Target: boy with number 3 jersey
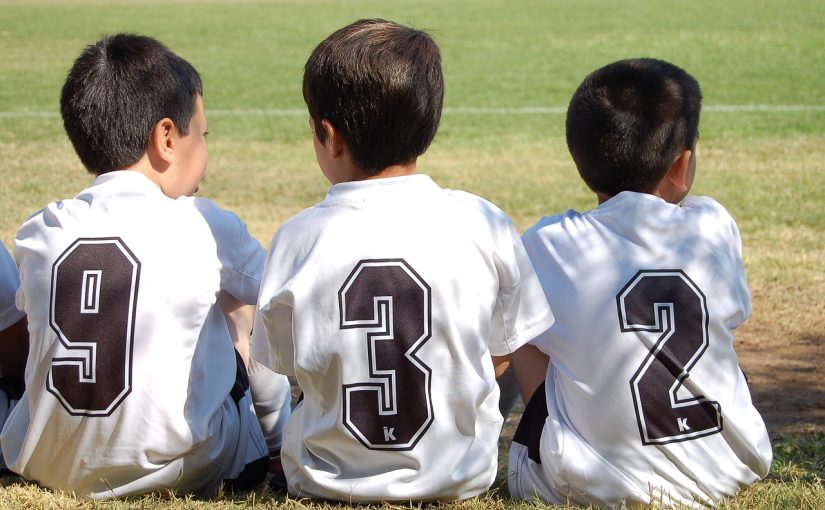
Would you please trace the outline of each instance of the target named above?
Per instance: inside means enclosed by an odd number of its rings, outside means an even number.
[[[263,249],[237,217],[205,199],[191,197],[205,174],[207,164],[206,131],[200,76],[191,65],[151,37],[121,34],[103,38],[83,51],[71,68],[61,93],[61,111],[66,131],[84,166],[97,178],[74,198],[52,203],[23,223],[14,247],[22,281],[16,304],[28,314],[30,339],[25,392],[2,431],[2,449],[10,469],[45,486],[95,498],[118,497],[165,489],[208,496],[216,493],[222,481],[243,489],[263,480],[270,466],[269,448],[253,409],[250,384],[266,394],[270,443],[279,441],[280,423],[289,413],[289,384],[285,377],[259,371],[248,357],[248,341],[264,258]]]
[[[773,455],[764,423],[754,406],[733,346],[732,330],[745,321],[752,309],[741,253],[741,242],[736,223],[722,206],[709,197],[686,197],[694,179],[701,95],[698,83],[681,68],[651,58],[615,62],[590,74],[575,92],[567,113],[567,142],[580,175],[598,197],[599,207],[584,213],[573,211],[543,219],[524,234],[523,241],[557,319],[549,331],[514,356],[513,363],[527,407],[517,430],[509,457],[509,489],[514,498],[610,507],[656,504],[713,505],[766,475]]]
[[[381,20],[360,20],[333,33],[316,47],[306,63],[303,86],[318,164],[332,186],[324,200],[287,221],[275,235],[268,254],[252,346],[276,371],[295,376],[304,396],[286,425],[282,458],[289,494],[354,502],[465,499],[489,489],[497,472],[497,439],[502,425],[495,374],[514,350],[548,328],[553,319],[515,229],[506,215],[492,204],[468,193],[442,189],[426,175],[416,173],[416,161],[435,136],[442,108],[443,84],[438,46],[426,33]]]

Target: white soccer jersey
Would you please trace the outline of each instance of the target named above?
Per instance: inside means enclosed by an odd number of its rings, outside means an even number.
[[[247,304],[255,303],[263,264],[263,249],[237,217],[205,199],[185,197],[172,201],[153,183],[139,172],[119,171],[98,176],[90,187],[73,199],[50,204],[23,224],[16,239],[15,256],[20,268],[21,288],[17,302],[28,314],[31,343],[26,374],[26,391],[2,432],[2,444],[10,469],[43,485],[94,497],[120,496],[171,487],[205,495],[216,489],[222,478],[235,478],[249,459],[243,443],[248,436],[261,439],[250,450],[253,454],[268,455],[257,423],[247,404],[238,406],[229,395],[235,381],[236,357],[225,319],[215,300],[223,289]]]
[[[304,397],[286,425],[282,458],[290,494],[348,501],[462,499],[484,492],[494,480],[497,464],[497,442],[502,424],[491,355],[507,355],[549,327],[553,319],[514,226],[501,210],[474,195],[440,188],[426,175],[407,176],[336,184],[321,203],[288,220],[276,235],[270,248],[259,300],[259,313],[253,337],[253,355],[279,372],[296,376]]]
[[[741,239],[734,221],[723,207],[708,197],[689,197],[680,208],[652,195],[623,192],[583,215],[572,210],[560,216],[546,217],[524,234],[524,242],[557,320],[548,332],[533,343],[552,358],[545,384],[548,413],[540,443],[540,464],[527,459],[527,449],[515,443],[510,456],[510,490],[518,498],[538,497],[549,502],[591,504],[603,506],[659,502],[700,506],[731,495],[767,474],[773,456],[765,426],[753,404],[733,346],[732,330],[750,316],[751,302],[741,255]]]
[[[19,284],[18,271],[15,263],[5,246],[0,242],[0,332],[17,323],[24,316],[24,312],[17,309],[15,303],[15,297]]]

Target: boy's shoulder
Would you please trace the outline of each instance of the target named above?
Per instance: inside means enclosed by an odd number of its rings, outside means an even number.
[[[211,229],[219,229],[225,231],[235,232],[241,229],[245,229],[245,224],[236,213],[219,205],[211,199],[200,197],[180,197],[174,201],[180,206],[184,208],[190,208],[198,213],[209,225]]]
[[[722,204],[710,196],[696,196],[690,195],[683,202],[681,207],[699,212],[703,212],[707,214],[715,214],[725,216],[730,216],[730,214]]]
[[[522,236],[525,240],[536,236],[541,232],[558,228],[566,221],[573,221],[571,222],[581,221],[590,211],[581,212],[573,209],[569,209],[564,212],[559,214],[543,216],[534,224],[526,229]]]
[[[467,191],[454,189],[444,189],[444,192],[454,200],[468,207],[474,208],[484,215],[499,218],[509,218],[505,212],[494,203],[484,198]]]
[[[264,250],[260,242],[249,233],[246,223],[234,212],[224,208],[209,199],[200,197],[180,197],[174,201],[181,206],[191,208],[201,217],[208,227],[212,240],[217,248],[219,259],[226,265],[245,267],[248,275],[257,274],[263,269]]]
[[[322,217],[328,215],[334,215],[334,210],[325,210],[319,207],[318,203],[301,210],[289,217],[280,224],[275,232],[275,236],[285,236],[295,235],[302,232],[306,232],[311,229],[324,229],[323,223],[325,221]]]
[[[400,178],[392,178],[380,183],[376,181],[368,183],[362,181],[340,184],[333,187],[322,201],[297,213],[282,223],[278,232],[300,232],[306,229],[322,229],[325,222],[334,220],[344,211],[368,206],[370,201],[375,200],[390,208],[407,208],[413,206],[422,210],[427,209],[440,212],[450,210],[470,215],[482,216],[488,220],[507,224],[512,223],[508,215],[500,208],[488,200],[469,192],[441,187],[425,174],[416,174]]]
[[[79,192],[75,197],[54,201],[29,216],[19,227],[16,237],[17,242],[29,239],[51,239],[59,245],[63,240],[78,237],[95,237],[105,232],[108,237],[121,235],[129,237],[137,231],[146,234],[152,231],[165,238],[170,236],[160,234],[169,231],[177,231],[182,238],[191,239],[197,231],[212,236],[218,244],[234,244],[246,241],[245,237],[249,237],[245,223],[233,212],[221,207],[211,200],[199,197],[183,197],[173,199],[166,196],[147,181],[129,176],[116,185],[110,180],[95,180],[92,185]]]
[[[700,232],[713,233],[732,236],[738,240],[740,236],[737,223],[730,212],[719,202],[713,198],[708,196],[689,196],[683,202],[680,209],[696,224]]]
[[[738,228],[731,214],[716,200],[707,196],[689,196],[680,205],[668,203],[658,197],[641,193],[623,192],[594,208],[583,212],[571,209],[561,214],[545,216],[523,233],[524,242],[540,237],[560,242],[566,239],[595,235],[595,230],[607,228],[616,235],[624,235],[635,236],[650,231],[650,233],[671,227],[679,229],[680,235],[686,235],[690,232],[706,237],[720,238],[731,237],[739,239]]]
[[[474,236],[479,235],[483,237],[491,235],[495,238],[503,235],[507,237],[514,235],[518,237],[514,224],[509,215],[493,202],[475,194],[464,190],[444,188],[441,192],[441,205],[422,204],[421,207],[440,207],[434,211],[434,215],[443,219],[443,224],[452,226],[446,228],[455,228],[464,230]]]

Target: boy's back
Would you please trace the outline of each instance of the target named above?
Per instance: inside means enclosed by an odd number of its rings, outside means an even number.
[[[291,493],[357,501],[420,499],[463,499],[487,490],[495,475],[497,442],[502,423],[490,355],[506,355],[546,328],[549,316],[513,225],[499,209],[471,194],[441,189],[426,175],[406,176],[334,185],[324,201],[283,224],[273,243],[261,292],[261,311],[273,341],[276,371],[295,374],[305,395],[286,428],[283,453]],[[291,322],[272,320],[291,316]]]
[[[470,194],[440,189],[428,176],[416,174],[416,161],[433,139],[440,119],[443,90],[439,48],[426,33],[383,20],[360,20],[335,32],[317,46],[305,66],[304,89],[319,167],[333,185],[323,201],[285,223],[272,241],[258,303],[260,323],[254,328],[253,348],[279,372],[295,375],[304,395],[286,427],[282,459],[290,494],[360,502],[391,500],[456,500],[480,494],[493,483],[497,465],[497,441],[501,428],[495,372],[510,353],[548,327],[553,319],[517,234],[507,216],[489,203]]]
[[[237,410],[225,404],[235,379],[236,359],[223,316],[215,305],[216,294],[226,285],[240,299],[255,301],[263,253],[238,218],[203,199],[166,197],[149,179],[134,171],[104,173],[74,199],[53,203],[29,219],[19,230],[14,254],[20,265],[22,306],[27,310],[32,338],[27,393],[10,418],[2,441],[9,465],[25,477],[50,487],[69,488],[81,494],[109,495],[130,492],[129,484],[140,479],[144,491],[152,488],[151,476],[159,488],[175,485],[179,490],[196,492],[216,486],[222,472],[204,469],[209,462],[223,465],[228,472],[232,459],[215,455],[228,443],[237,441]],[[180,456],[194,449],[215,454]],[[218,479],[203,477],[207,471]],[[189,465],[195,459],[203,465]]]
[[[611,506],[657,503],[702,506],[718,502],[768,474],[772,453],[765,425],[751,402],[749,390],[734,350],[732,331],[750,317],[751,307],[737,226],[722,206],[708,197],[686,197],[694,180],[701,94],[698,83],[682,69],[654,58],[617,61],[589,74],[572,97],[567,115],[567,143],[581,177],[598,198],[599,206],[591,211],[545,218],[525,233],[522,239],[558,321],[533,344],[534,355],[550,357],[535,370],[522,359],[513,361],[524,394],[529,400],[509,454],[509,488],[514,497],[525,499],[537,496],[549,502]]]
[[[681,207],[649,194],[623,192],[585,214],[570,211],[562,216],[544,218],[524,234],[523,240],[558,322],[536,343],[552,359],[546,382],[549,419],[557,426],[545,429],[541,461],[555,488],[551,493],[560,502],[568,497],[564,489],[587,494],[580,501],[615,505],[617,495],[637,502],[659,497],[666,502],[719,500],[741,484],[749,484],[766,474],[770,464],[770,446],[762,419],[752,405],[746,381],[738,365],[731,331],[750,315],[750,299],[741,254],[741,243],[735,222],[719,204],[707,197],[689,197]],[[663,493],[648,494],[652,485]]]
[[[47,487],[98,498],[119,497],[160,490],[213,495],[225,480],[227,488],[241,488],[262,482],[270,463],[268,443],[277,450],[281,418],[288,416],[289,385],[285,377],[254,373],[260,393],[271,397],[266,405],[253,401],[247,369],[248,341],[265,253],[236,216],[203,199],[191,198],[207,171],[206,122],[200,77],[193,67],[156,40],[139,35],[119,34],[102,38],[83,51],[70,70],[61,92],[61,111],[68,136],[85,167],[98,177],[74,198],[53,203],[33,215],[19,229],[14,249],[21,283],[16,302],[28,315],[30,342],[24,394],[8,418],[0,439],[10,469]],[[267,439],[263,435],[252,405],[267,410]]]

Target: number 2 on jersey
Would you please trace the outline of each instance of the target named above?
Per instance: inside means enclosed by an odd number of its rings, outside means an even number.
[[[53,358],[47,381],[47,390],[55,396],[71,415],[109,416],[131,392],[132,347],[140,268],[140,262],[119,238],[99,238],[95,239],[77,239],[53,264],[49,322],[64,348]]]
[[[723,429],[720,405],[700,394],[689,373],[708,347],[708,314],[705,296],[682,270],[642,270],[637,273],[617,296],[620,325],[622,332],[647,332],[656,336],[638,336],[649,348],[649,353],[632,378],[630,383],[642,444],[662,444],[688,440],[717,433]],[[646,342],[645,338],[653,338],[652,343]]]
[[[403,259],[363,260],[358,263],[339,290],[340,329],[367,329],[366,337],[369,372],[369,381],[343,385],[343,423],[365,447],[372,449],[411,450],[433,422],[431,394],[431,369],[417,357],[416,353],[431,336],[431,288]]]

